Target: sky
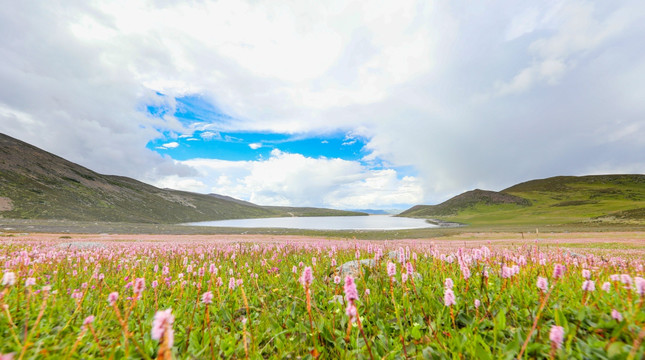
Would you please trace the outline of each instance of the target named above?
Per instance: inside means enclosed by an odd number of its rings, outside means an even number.
[[[264,205],[317,206],[347,209],[403,209],[416,204],[435,204],[473,188],[498,191],[523,181],[554,176],[645,172],[645,1],[433,1],[429,0],[361,1],[204,0],[20,1],[0,0],[0,131],[101,173],[128,176],[160,187],[226,195]]]

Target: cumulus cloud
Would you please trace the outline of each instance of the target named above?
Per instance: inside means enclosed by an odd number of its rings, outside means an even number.
[[[186,183],[180,177],[174,176],[165,177],[157,181],[157,185],[207,193],[208,192],[223,194],[250,201],[258,204],[302,206],[323,206],[343,208],[398,207],[403,205],[422,201],[423,191],[419,179],[410,176],[400,177],[395,170],[371,170],[358,162],[339,159],[315,158],[283,152],[275,148],[268,159],[255,161],[228,161],[213,159],[197,159],[181,161],[182,165],[189,166],[199,173],[198,182]]]
[[[419,0],[345,2],[165,1],[124,0],[120,1],[8,2],[0,11],[0,130],[100,172],[119,174],[153,182],[204,191],[224,190],[230,195],[263,202],[321,204],[344,204],[342,198],[369,205],[380,186],[395,198],[384,201],[437,202],[475,186],[496,190],[527,179],[557,175],[625,171],[645,173],[645,129],[642,124],[645,107],[645,45],[645,4],[637,0],[610,2],[574,0],[512,3],[456,1],[438,3]],[[379,169],[337,159],[299,158],[297,154],[274,154],[264,161],[229,163],[211,159],[194,163],[174,161],[146,148],[151,139],[172,142],[174,136],[191,135],[200,130],[202,138],[235,142],[241,139],[221,137],[220,132],[266,132],[308,135],[343,132],[367,138],[365,163],[383,165]],[[175,97],[197,94],[229,117],[201,118],[196,125],[173,117],[178,106]],[[415,178],[402,178],[390,170],[405,165],[417,170]],[[147,105],[164,110],[149,115]],[[275,179],[288,168],[292,175]],[[314,170],[322,164],[328,175]]]

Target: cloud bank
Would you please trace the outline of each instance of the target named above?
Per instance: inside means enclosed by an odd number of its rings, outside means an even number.
[[[645,173],[645,81],[645,5],[640,1],[559,1],[499,3],[495,2],[365,1],[357,2],[157,1],[128,1],[8,2],[0,10],[0,131],[101,172],[125,175],[161,185],[229,195],[261,203],[349,207],[387,207],[398,204],[435,203],[474,187],[498,190],[524,180],[551,176],[618,172]],[[202,138],[216,139],[221,131],[254,131],[308,136],[344,132],[367,138],[367,156],[359,162],[275,151],[269,158],[231,163],[216,159],[173,160],[145,147],[151,140],[163,139],[168,148],[177,142],[167,136],[191,136],[200,129]],[[177,96],[198,95],[227,116],[202,118],[197,124],[175,117]],[[152,105],[166,110],[155,115],[145,110]],[[416,170],[411,176],[396,171],[402,166]]]

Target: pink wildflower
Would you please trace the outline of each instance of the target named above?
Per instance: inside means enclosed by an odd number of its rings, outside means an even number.
[[[307,289],[312,283],[313,279],[312,268],[308,266],[306,267],[305,267],[300,278],[300,282],[303,287],[303,288]]]
[[[140,295],[143,291],[145,288],[145,279],[143,278],[137,278],[134,283],[133,290],[134,293],[138,295]]]
[[[31,277],[29,278],[27,278],[25,282],[25,287],[27,287],[32,286],[36,284],[36,282],[35,278]]]
[[[12,272],[5,272],[3,275],[2,281],[2,285],[5,286],[12,286],[15,284],[16,278],[14,273]]]
[[[561,348],[564,338],[564,328],[561,326],[557,326],[555,325],[551,327],[549,338],[552,343],[553,346],[557,349]]]
[[[215,264],[211,263],[209,267],[209,273],[214,274],[216,275],[218,271],[218,270]]]
[[[346,314],[349,318],[352,323],[356,320],[357,314],[357,310],[353,302],[349,302],[347,305],[346,310]]]
[[[233,277],[232,276],[229,280],[229,284],[228,286],[230,290],[234,290],[236,286],[235,278]]]
[[[582,271],[582,275],[585,279],[589,280],[591,276],[591,274],[590,270],[587,269],[583,269]]]
[[[639,277],[635,277],[634,280],[634,290],[641,296],[645,296],[645,278]]]
[[[202,299],[202,303],[207,304],[211,304],[213,299],[213,293],[209,291],[208,291],[204,293],[203,292]]]
[[[616,321],[620,322],[624,319],[623,318],[622,314],[615,309],[612,309],[611,315],[613,319],[618,320]]]
[[[237,280],[237,286],[242,286],[243,284],[243,280],[244,279],[240,278],[238,279]]]
[[[452,289],[454,285],[453,280],[450,278],[446,278],[444,282],[444,285],[446,289],[448,289],[452,290]]]
[[[479,299],[475,299],[474,302],[474,304],[475,308],[479,308],[481,304],[481,303]]]
[[[331,261],[331,266],[334,267],[337,265],[337,262],[335,258],[332,258]]]
[[[620,281],[620,275],[618,274],[613,274],[611,275],[610,276],[610,280],[615,282]]]
[[[349,302],[353,301],[357,299],[358,299],[358,293],[356,287],[356,285],[352,276],[351,275],[347,275],[345,279],[344,291],[345,293],[345,299]]]
[[[404,263],[405,261],[405,252],[404,248],[400,247],[399,246],[398,253],[398,257],[399,263]]]
[[[513,274],[513,269],[509,267],[505,266],[502,267],[501,277],[504,278],[510,278]]]
[[[563,276],[564,272],[564,266],[560,264],[555,264],[554,267],[553,278],[556,279],[557,279]]]
[[[608,293],[609,293],[611,288],[611,284],[608,282],[604,282],[602,286],[601,287],[602,290]]]
[[[334,283],[336,284],[340,284],[341,280],[340,276],[336,275],[334,278]]]
[[[591,280],[587,280],[585,281],[584,281],[582,286],[582,290],[587,291],[594,291],[595,289],[595,282]]]
[[[542,277],[538,277],[537,282],[537,287],[544,293],[546,293],[548,290],[548,282],[546,278]]]
[[[154,288],[158,287],[158,282],[157,280],[153,280],[153,282],[151,284],[152,288]]]
[[[166,309],[168,310],[157,311],[154,317],[152,325],[151,335],[152,339],[159,341],[165,338],[168,342],[167,344],[168,348],[172,348],[174,340],[174,333],[172,327],[174,321],[174,317],[171,313],[171,309]]]
[[[406,283],[408,279],[408,273],[401,273],[401,277],[402,283]]]
[[[394,277],[396,274],[396,266],[394,263],[390,262],[388,262],[387,265],[387,273],[389,277]]]
[[[451,306],[456,304],[455,296],[453,291],[451,289],[447,288],[446,287],[444,294],[444,305],[447,306]]]
[[[94,321],[95,317],[94,315],[91,315],[87,317],[84,319],[83,325],[83,328],[85,328],[87,327]]]
[[[631,277],[627,274],[621,274],[620,279],[621,277],[621,282],[626,285],[631,285],[632,281]]]
[[[118,292],[113,292],[108,295],[108,302],[112,305],[118,300],[118,296],[119,296]]]

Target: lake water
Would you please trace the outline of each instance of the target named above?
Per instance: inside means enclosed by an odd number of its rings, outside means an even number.
[[[218,227],[259,228],[282,228],[297,229],[320,230],[396,230],[426,228],[433,228],[438,226],[427,222],[423,219],[419,219],[402,217],[395,217],[387,215],[373,215],[369,216],[339,216],[317,217],[291,217],[269,218],[245,219],[225,220],[189,223],[184,225]]]

